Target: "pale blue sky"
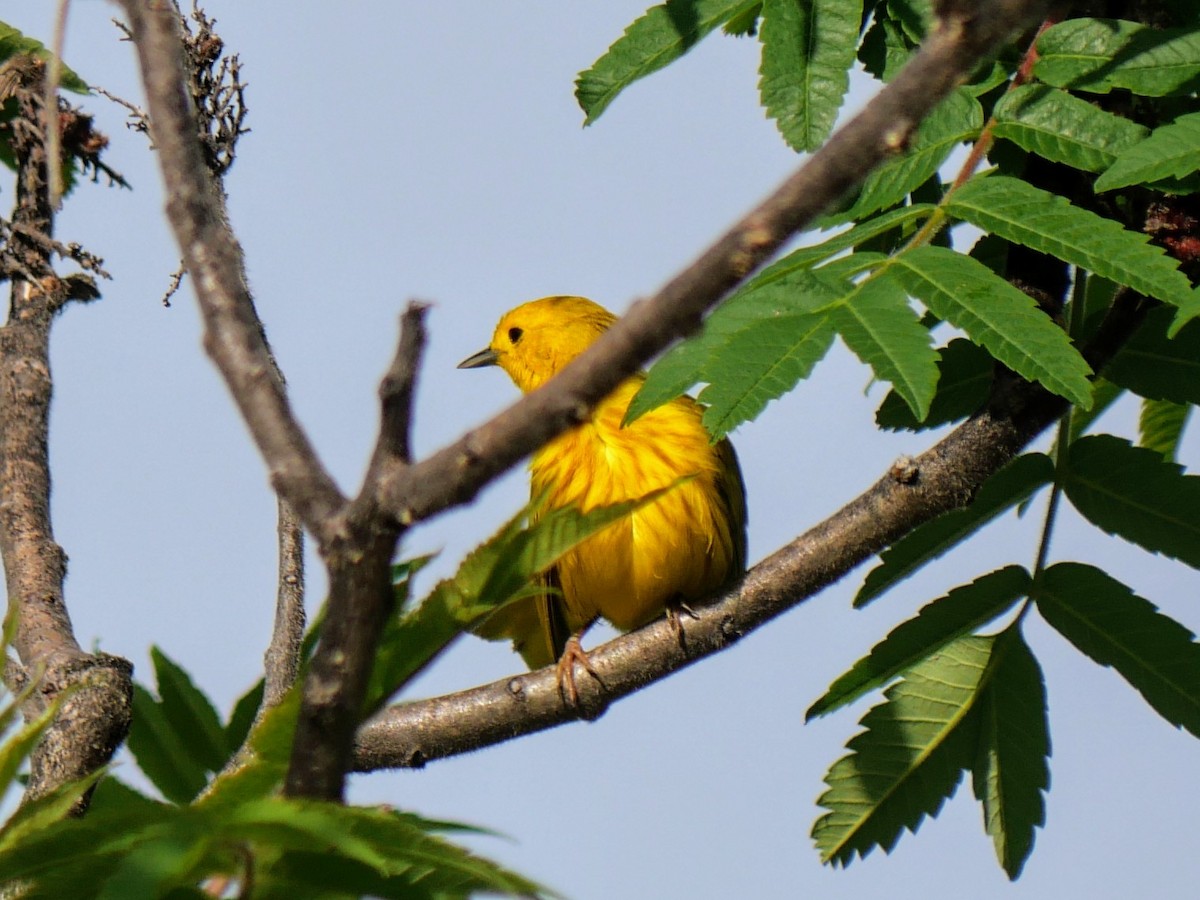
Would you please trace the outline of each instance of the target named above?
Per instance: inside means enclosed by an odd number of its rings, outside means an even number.
[[[644,7],[639,2],[252,3],[210,0],[223,38],[243,55],[252,129],[227,182],[257,301],[304,425],[345,491],[355,489],[376,431],[375,387],[393,352],[397,315],[407,297],[431,300],[431,340],[419,396],[415,444],[425,454],[514,400],[515,390],[499,371],[457,372],[453,364],[484,345],[499,314],[523,300],[551,293],[582,293],[618,311],[657,288],[798,164],[756,105],[757,43],[713,36],[684,61],[623,94],[596,126],[583,130],[572,82]],[[482,824],[514,838],[475,842],[484,851],[574,898],[877,897],[909,898],[1192,897],[1200,872],[1195,846],[1200,743],[1163,722],[1115,675],[1088,662],[1036,621],[1027,630],[1048,678],[1054,746],[1047,824],[1022,880],[1011,887],[996,863],[968,784],[918,835],[843,872],[820,866],[808,837],[824,775],[867,706],[803,727],[803,710],[899,619],[956,584],[1007,562],[1033,563],[1041,504],[1023,522],[1009,521],[861,613],[848,609],[862,570],[723,654],[617,705],[604,717],[412,772],[355,777],[353,799]],[[97,97],[86,102],[114,143],[106,159],[134,183],[132,194],[84,184],[68,202],[58,232],[104,256],[114,277],[101,303],[67,310],[53,333],[57,393],[52,432],[57,535],[72,559],[67,596],[80,640],[131,658],[145,678],[151,642],[181,662],[225,710],[259,673],[274,593],[274,510],[261,463],[206,357],[189,285],[166,310],[158,302],[178,258],[163,218],[160,179],[142,138],[124,130],[120,109]],[[868,487],[897,455],[925,448],[931,437],[875,433],[867,370],[838,350],[806,385],[734,435],[749,486],[751,559],[758,560]],[[1197,575],[1087,531],[1066,515],[1054,557],[1100,561],[1144,595],[1195,627]],[[109,23],[115,4],[76,0],[65,57],[86,79],[138,102],[133,56]],[[432,574],[441,574],[523,503],[525,476],[518,471],[487,490],[476,504],[411,533],[406,551],[443,550]],[[507,675],[520,664],[504,647],[465,639],[417,685],[427,695]],[[47,40],[53,4],[7,1],[0,18]],[[311,601],[320,601],[322,578],[311,569]],[[1184,460],[1199,461],[1194,439]]]

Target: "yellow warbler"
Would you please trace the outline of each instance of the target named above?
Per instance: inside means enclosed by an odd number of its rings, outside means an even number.
[[[478,630],[487,638],[509,637],[532,669],[559,660],[559,683],[575,701],[573,666],[577,661],[592,671],[577,637],[599,616],[625,631],[639,627],[662,613],[714,592],[744,570],[746,510],[743,485],[734,450],[727,439],[713,444],[701,422],[702,408],[688,396],[680,397],[621,427],[628,405],[646,378],[640,373],[624,381],[593,410],[588,420],[552,440],[532,456],[530,467],[532,496],[544,498],[544,510],[576,505],[584,512],[597,507],[632,500],[691,476],[664,495],[590,537],[560,559],[544,581],[560,589],[502,609]],[[503,315],[487,348],[460,363],[460,369],[499,365],[524,393],[537,389],[597,339],[617,319],[610,311],[582,297],[554,296],[525,303]]]

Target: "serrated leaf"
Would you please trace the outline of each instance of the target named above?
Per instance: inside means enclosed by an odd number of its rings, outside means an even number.
[[[1172,338],[1167,337],[1172,326],[1173,310],[1160,308],[1150,311],[1132,336],[1125,342],[1103,370],[1104,378],[1149,399],[1173,401],[1179,403],[1200,403],[1200,322],[1189,323]]]
[[[1180,404],[1169,401],[1143,400],[1139,420],[1139,446],[1159,453],[1170,462],[1175,460],[1181,438],[1192,408],[1190,404]]]
[[[623,90],[636,81],[662,68],[683,55],[714,29],[757,5],[753,0],[669,0],[651,8],[628,27],[624,33],[590,68],[579,75],[576,81],[576,98],[585,115],[585,126],[594,122]]]
[[[1103,531],[1123,538],[1153,553],[1160,553],[1200,569],[1200,476],[1184,475],[1180,466],[1167,461],[1156,451],[1135,447],[1125,440],[1109,435],[1082,437],[1070,447],[1063,487],[1067,496],[1079,512]]]
[[[868,574],[854,601],[854,607],[862,607],[927,563],[939,557],[1004,512],[1010,509],[1053,480],[1054,466],[1050,458],[1040,453],[1027,453],[1014,459],[984,482],[971,504],[963,509],[953,510],[923,524],[882,552],[880,564]]]
[[[754,36],[757,32],[759,19],[762,13],[762,4],[759,2],[732,17],[723,25],[722,30],[725,34],[736,37],[743,37]]]
[[[454,577],[441,581],[415,609],[403,616],[395,617],[386,625],[375,658],[364,706],[366,714],[376,709],[402,688],[462,633],[505,604],[542,593],[543,587],[533,583],[534,577],[554,564],[560,557],[597,532],[675,488],[676,483],[634,500],[595,508],[585,513],[574,507],[564,507],[541,514],[529,527],[521,527],[540,504],[536,499],[464,559]],[[506,634],[496,634],[495,639],[511,637]]]
[[[208,697],[196,687],[189,674],[154,645],[151,649],[151,658],[155,668],[157,689],[163,714],[181,742],[200,765],[214,772],[219,770],[229,758],[230,752],[227,748],[224,729],[216,711]]]
[[[856,197],[848,208],[825,215],[818,221],[821,228],[848,221],[861,220],[871,213],[897,203],[935,174],[955,146],[976,139],[983,127],[983,114],[979,102],[966,91],[961,89],[950,95],[935,108],[914,133],[909,148],[903,155],[876,168],[864,181]]]
[[[979,750],[972,773],[974,792],[983,807],[985,831],[992,837],[998,859],[1011,881],[1018,877],[1033,848],[1035,829],[1045,824],[1044,792],[1049,788],[1048,760],[1050,748],[1044,680],[1041,669],[1018,629],[1009,629],[998,639],[988,683],[979,702],[980,731]]]
[[[1053,86],[1104,94],[1115,88],[1122,88],[1143,96],[1161,96],[1192,93],[1200,83],[1200,33],[1192,29],[1158,29],[1123,20],[1088,18],[1075,18],[1060,23],[1043,32],[1037,43],[1039,57],[1034,67],[1034,76]]]
[[[245,741],[262,702],[264,691],[264,681],[260,679],[236,701],[225,726],[225,743],[230,753],[236,752]]]
[[[871,367],[878,379],[890,383],[905,401],[918,419],[923,419],[928,413],[937,385],[937,352],[933,347],[930,333],[910,306],[906,293],[898,282],[885,274],[863,282],[850,298],[832,309],[832,321],[845,344],[859,359]]]
[[[858,57],[866,71],[880,81],[890,82],[909,60],[913,53],[913,45],[906,37],[900,25],[884,12],[884,7],[881,3],[876,9],[871,23],[860,44]]]
[[[297,682],[276,706],[266,711],[247,736],[244,747],[235,764],[222,770],[195,805],[212,809],[233,808],[250,800],[255,800],[274,793],[282,781],[290,762],[293,740],[302,699],[302,684]]]
[[[1081,406],[1087,406],[1091,398],[1090,368],[1072,344],[1065,332],[1037,307],[1034,300],[972,258],[941,247],[923,246],[893,256],[892,265],[910,293],[919,299],[938,317],[959,327],[976,343],[986,348],[1001,362],[1020,375]]]
[[[809,312],[826,304],[841,294],[832,292],[827,280],[811,275],[811,267],[846,249],[929,215],[933,208],[930,204],[918,204],[887,213],[834,235],[821,243],[794,251],[766,268],[732,295],[707,318],[700,333],[670,350],[651,367],[644,383],[627,408],[625,424],[690,390],[697,383],[710,381],[708,366],[733,335],[762,319]]]
[[[949,214],[993,234],[1051,255],[1115,282],[1179,307],[1196,305],[1195,294],[1187,277],[1161,247],[1150,244],[1148,235],[1126,230],[1117,222],[1071,204],[1066,198],[1040,189],[1019,179],[1003,176],[975,177],[948,198],[944,208]]]
[[[932,0],[888,0],[887,6],[888,14],[901,25],[905,33],[915,46],[924,40],[935,18]]]
[[[127,900],[131,898],[155,898],[167,896],[172,886],[182,886],[189,880],[188,876],[201,860],[208,849],[207,842],[203,840],[204,832],[197,829],[189,833],[180,833],[180,829],[172,829],[166,833],[150,836],[136,843],[119,861],[96,895],[97,900]]]
[[[1097,178],[1094,189],[1098,193],[1137,184],[1150,184],[1168,179],[1181,179],[1200,170],[1200,112],[1181,116],[1172,123],[1158,127],[1142,141],[1124,150],[1109,167]]]
[[[926,815],[935,815],[944,801],[955,792],[963,770],[970,767],[975,744],[973,708],[984,678],[994,638],[970,636],[958,639],[908,671],[908,675],[885,691],[887,701],[871,709],[860,722],[866,728],[847,743],[852,753],[833,764],[825,779],[829,789],[818,800],[828,811],[814,825],[812,835],[823,861],[847,865],[855,855],[864,856],[877,845],[889,853],[905,828],[915,832]]]
[[[900,624],[847,672],[835,680],[827,692],[810,707],[805,716],[806,721],[827,714],[853,702],[865,694],[886,684],[948,644],[974,632],[1010,608],[1019,599],[1027,595],[1032,581],[1027,571],[1019,566],[1009,566],[978,578],[970,584],[958,587],[923,607],[915,617]]]
[[[437,836],[434,832],[444,829],[441,823],[431,823],[414,816],[382,809],[367,809],[271,797],[236,812],[229,831],[244,838],[267,838],[274,847],[284,846],[303,855],[291,855],[286,866],[300,884],[322,884],[330,875],[318,872],[321,863],[332,865],[339,875],[353,877],[352,885],[373,896],[397,897],[422,896],[473,896],[480,892],[545,896],[545,890],[532,882]],[[349,872],[337,864],[347,860],[367,867],[369,871]],[[343,881],[331,881],[327,887],[346,890],[349,886]],[[318,856],[312,852],[314,847],[328,848]],[[286,872],[270,871],[267,877],[278,877]],[[295,877],[306,869],[311,878]]]
[[[699,401],[707,406],[703,415],[703,423],[714,440],[722,437],[739,425],[758,416],[770,401],[781,396],[810,375],[817,362],[824,358],[832,344],[834,333],[828,313],[803,315],[784,315],[774,319],[759,319],[732,336],[710,362],[706,375],[713,380],[699,395]]]
[[[42,736],[55,720],[66,697],[62,693],[31,721],[25,724],[17,733],[10,736],[0,746],[0,796],[7,794],[13,783],[20,768],[33,752]]]
[[[993,111],[996,122],[993,134],[1046,159],[1091,172],[1100,172],[1112,165],[1120,153],[1137,144],[1149,133],[1148,129],[1130,120],[1101,109],[1064,91],[1041,85],[1025,85],[1006,93],[996,104]]]
[[[762,104],[770,118],[774,119],[784,140],[796,151],[812,151],[819,147],[831,131],[848,86],[848,70],[854,63],[858,31],[862,15],[862,0],[763,0],[760,39],[763,45],[759,86]]]
[[[1200,737],[1200,648],[1191,632],[1175,620],[1158,612],[1155,606],[1106,573],[1090,565],[1061,562],[1044,571],[1035,588],[1038,609],[1046,621],[1087,656],[1104,667],[1112,667],[1135,688],[1158,713],[1170,723]]]
[[[69,781],[40,796],[32,798],[26,797],[0,830],[0,856],[10,851],[18,853],[22,842],[32,835],[39,835],[66,819],[81,797],[108,774],[107,767],[101,767],[80,779]],[[89,807],[89,817],[93,814]]]
[[[25,35],[17,29],[0,21],[0,65],[14,56],[22,54],[30,54],[46,61],[53,58],[52,52],[39,41]],[[90,89],[86,82],[76,73],[60,60],[59,79],[60,87],[78,94],[90,94]]]
[[[141,685],[134,684],[133,717],[127,744],[139,767],[166,799],[176,803],[187,803],[194,799],[207,782],[207,771],[182,741],[164,712],[160,703]]]
[[[995,362],[989,353],[966,339],[956,338],[938,351],[936,391],[926,416],[918,421],[907,403],[893,390],[887,394],[876,412],[876,424],[881,428],[892,430],[921,430],[937,427],[964,418],[978,411],[987,400],[994,378]]]

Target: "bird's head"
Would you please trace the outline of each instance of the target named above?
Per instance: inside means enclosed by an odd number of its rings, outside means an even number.
[[[489,347],[460,362],[458,368],[473,368],[497,364],[508,374],[521,391],[528,392],[540,386],[590,345],[616,320],[616,316],[592,301],[576,296],[551,296],[523,304],[504,314],[497,325]]]

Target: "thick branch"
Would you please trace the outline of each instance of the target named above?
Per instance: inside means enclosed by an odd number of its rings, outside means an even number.
[[[184,87],[186,83],[178,15],[172,4],[122,0],[139,59],[154,143],[159,155],[168,199],[167,214],[181,249],[187,271],[192,275],[205,323],[205,347],[219,368],[267,464],[274,487],[291,505],[323,548],[336,530],[335,518],[346,502],[319,460],[292,412],[281,380],[275,372],[245,280],[242,251],[228,223],[223,197],[197,138],[200,132],[195,109]]]
[[[997,52],[1016,30],[1029,26],[1045,14],[1045,0],[994,0],[975,4],[959,18],[942,20],[910,64],[856,117],[841,129],[795,174],[655,296],[637,304],[593,346],[543,388],[527,396],[490,421],[424,461],[410,467],[392,466],[381,485],[380,504],[404,522],[420,520],[473,498],[481,487],[550,439],[580,421],[615,386],[675,340],[698,329],[703,314],[833,202],[858,183],[881,161],[902,149],[920,120],[974,69]]]
[[[11,124],[18,169],[13,225],[0,252],[0,269],[11,277],[10,316],[0,333],[0,553],[3,557],[10,616],[18,617],[15,646],[24,670],[18,677],[38,684],[29,712],[36,713],[65,691],[72,691],[56,721],[35,751],[26,798],[34,798],[106,764],[128,730],[131,712],[131,666],[117,657],[86,654],[76,641],[64,599],[66,556],[54,537],[51,522],[48,418],[52,391],[49,344],[53,316],[71,296],[71,285],[56,275],[51,264],[53,211],[49,198],[44,106],[37,67],[14,88],[18,112]]]
[[[381,429],[363,487],[346,517],[349,540],[327,556],[331,586],[321,639],[308,671],[285,788],[288,795],[341,799],[346,771],[350,768],[354,742],[370,672],[386,618],[394,607],[389,568],[401,529],[375,505],[376,478],[383,467],[392,464],[405,465],[408,459],[413,390],[425,342],[424,317],[427,306],[411,302],[401,319],[401,330],[396,355],[380,386]]]

